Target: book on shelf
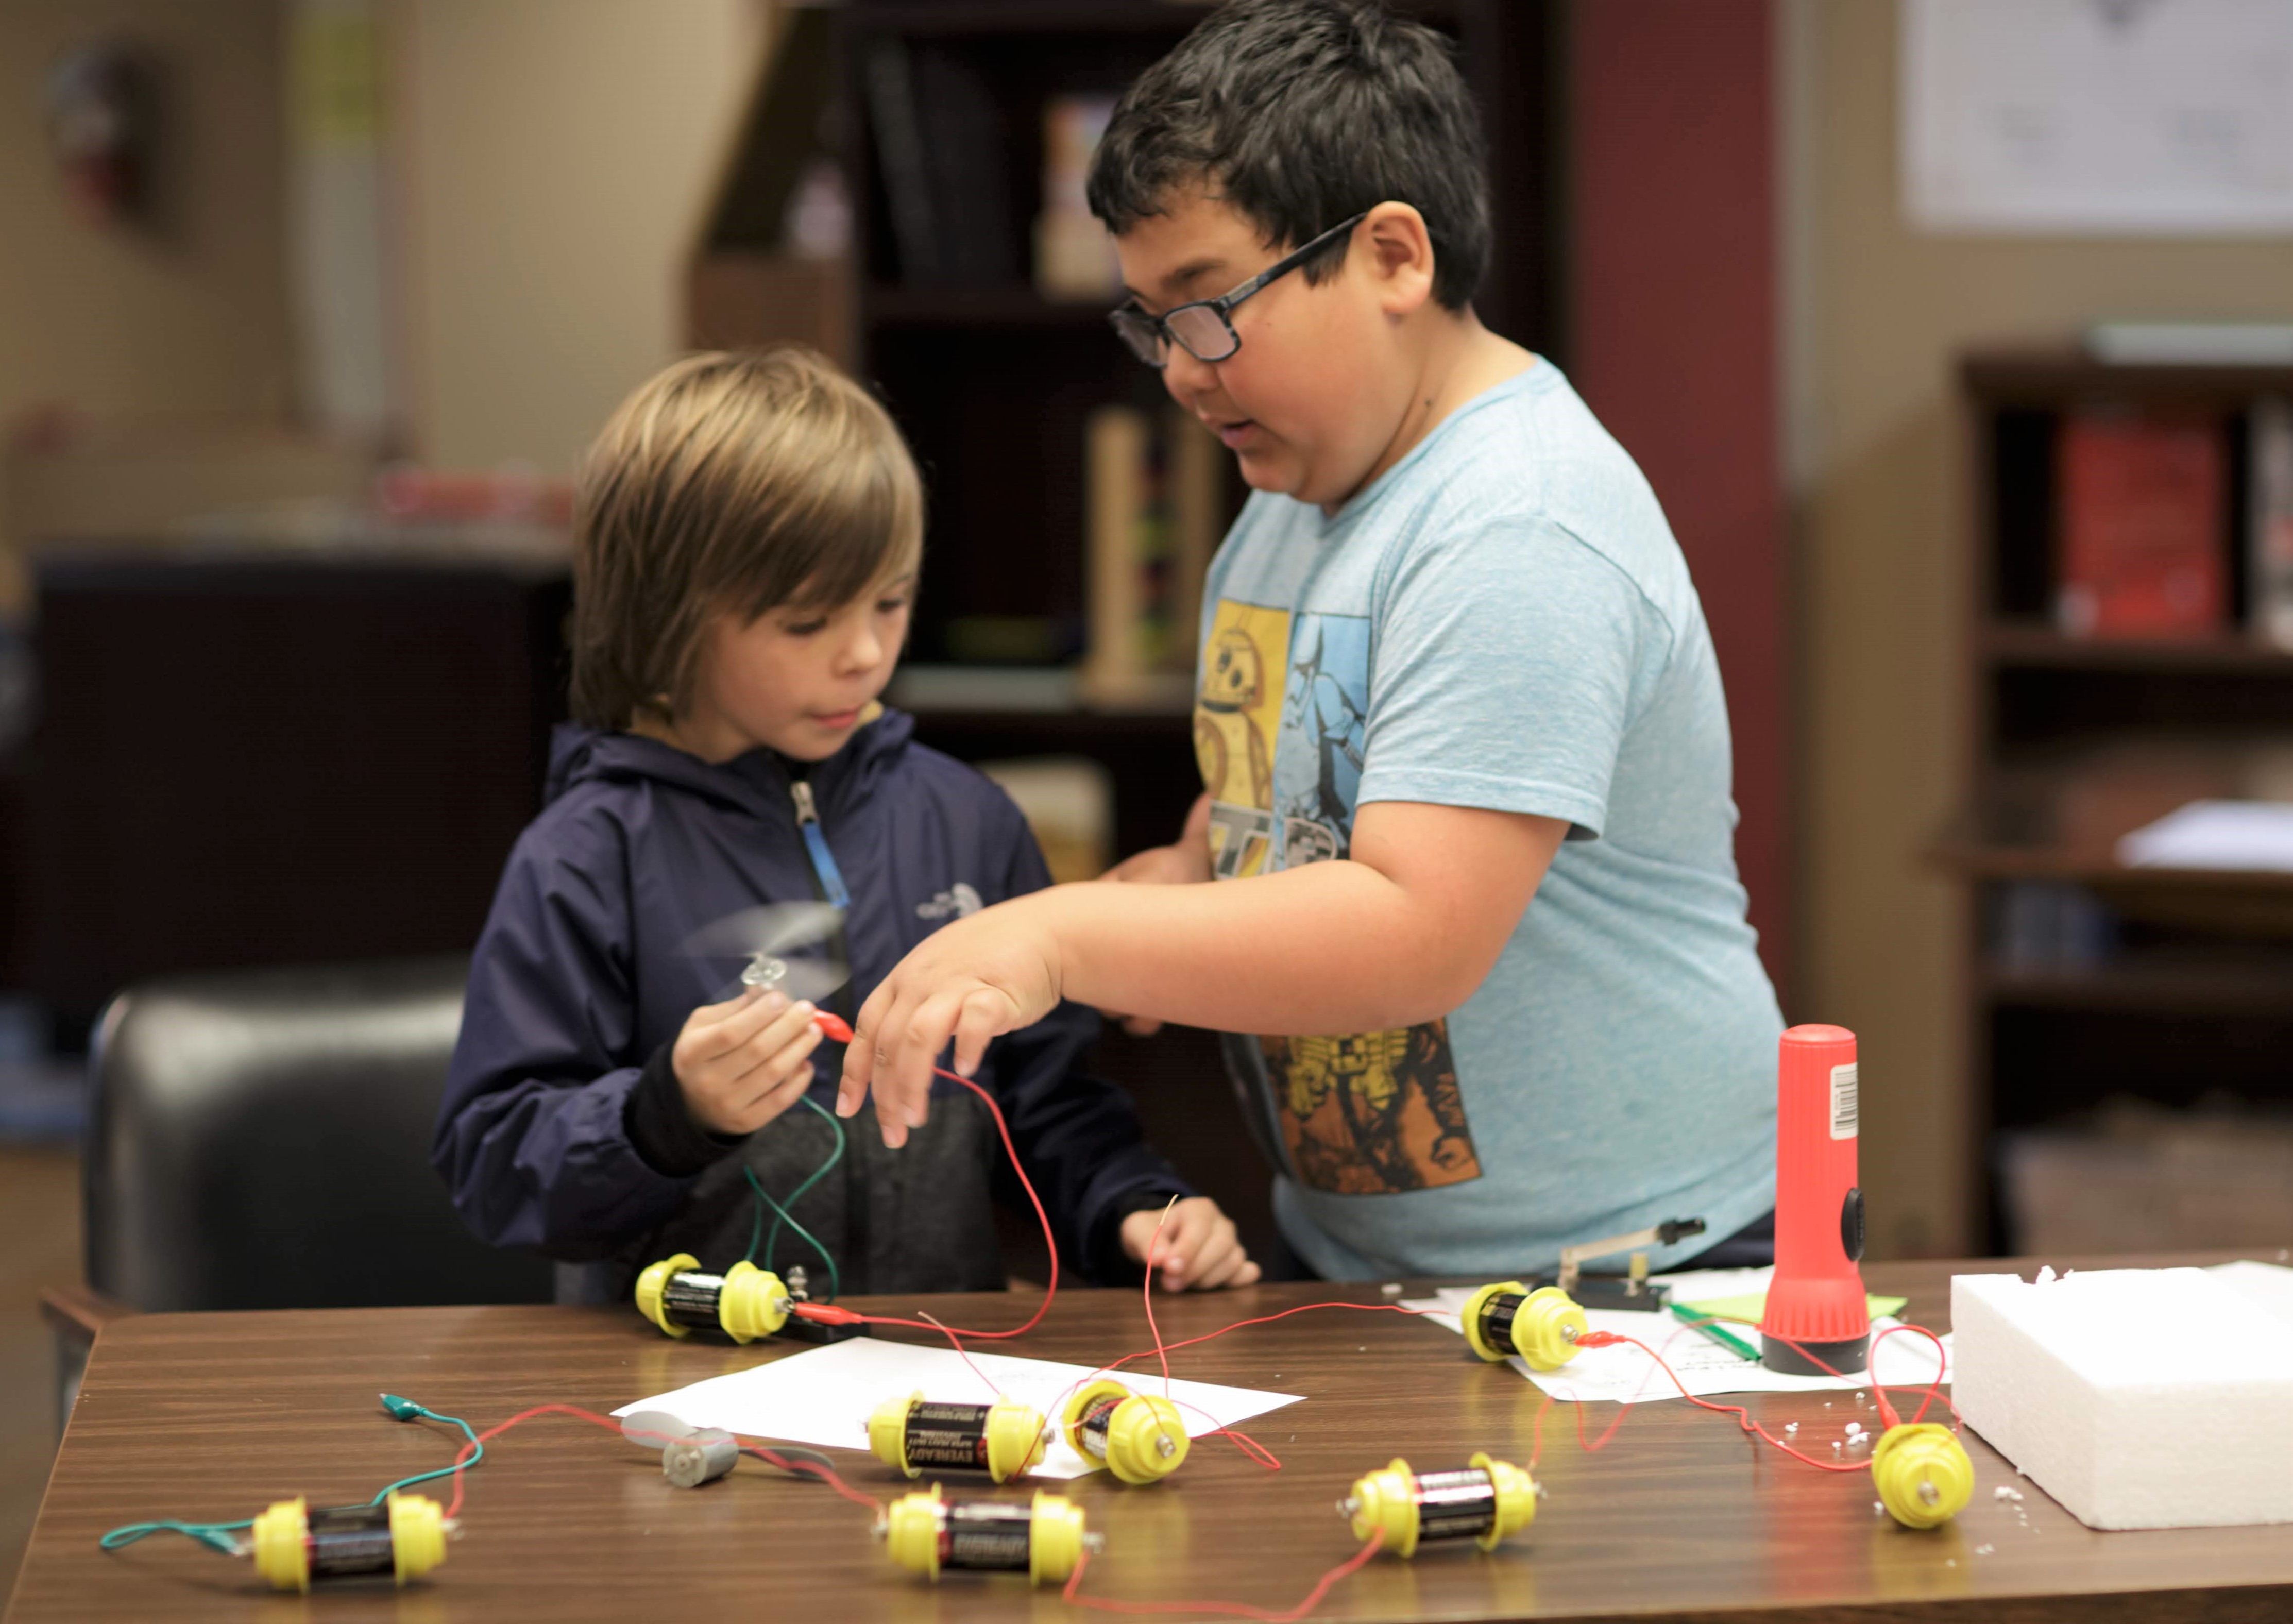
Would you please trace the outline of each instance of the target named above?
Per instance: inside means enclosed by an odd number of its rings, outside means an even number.
[[[936,287],[1002,286],[1017,279],[1004,135],[994,94],[975,66],[948,47],[916,45],[893,36],[876,42],[865,60],[865,93],[889,213],[899,280],[910,285]]]
[[[1083,695],[1095,703],[1117,704],[1182,700],[1190,693],[1203,585],[1220,524],[1219,443],[1192,416],[1174,407],[1157,415],[1126,404],[1092,411],[1086,422],[1088,646],[1082,675]]]
[[[2280,396],[2257,401],[2249,417],[2248,570],[2249,619],[2260,638],[2278,648],[2293,649],[2293,400]]]
[[[2070,413],[2062,427],[2057,471],[2056,620],[2068,634],[2102,637],[2190,635],[2218,630],[2225,620],[2227,597],[2225,532],[2227,467],[2223,426],[2214,418],[2151,416],[2090,410]]]
[[[1043,154],[1041,205],[1035,224],[1035,284],[1047,298],[1072,300],[1110,300],[1122,285],[1111,236],[1088,207],[1087,183],[1092,156],[1110,121],[1116,100],[1113,94],[1062,94],[1046,101],[1042,120]]]

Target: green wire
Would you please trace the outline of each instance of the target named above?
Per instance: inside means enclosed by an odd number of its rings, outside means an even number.
[[[830,1282],[826,1301],[832,1302],[840,1292],[840,1279],[835,1259],[827,1247],[766,1192],[752,1169],[744,1167],[744,1175],[760,1204],[756,1212],[748,1260],[754,1264],[758,1255],[765,1208],[769,1207],[776,1217],[769,1238],[763,1242],[766,1269],[769,1270],[783,1223],[816,1251],[829,1270]],[[802,1102],[829,1123],[836,1140],[829,1157],[789,1196],[787,1207],[792,1207],[839,1163],[847,1149],[847,1135],[839,1118],[807,1095]]]
[[[100,1536],[99,1547],[106,1551],[115,1550],[157,1532],[176,1532],[231,1556],[243,1554],[239,1541],[225,1537],[231,1532],[253,1527],[254,1518],[240,1522],[220,1523],[189,1523],[173,1520],[133,1523],[114,1529]],[[400,1480],[378,1492],[369,1504],[380,1505],[392,1494],[413,1485],[474,1467],[484,1458],[484,1447],[469,1423],[460,1417],[445,1415],[396,1395],[381,1395],[385,1411],[397,1420],[422,1417],[459,1426],[475,1450],[469,1460]]]
[[[380,1505],[393,1493],[419,1483],[450,1475],[457,1471],[474,1468],[484,1458],[484,1447],[469,1423],[460,1417],[444,1415],[409,1401],[400,1400],[399,1404],[407,1407],[402,1412],[394,1407],[386,1406],[397,1418],[407,1419],[416,1416],[452,1425],[460,1428],[474,1450],[469,1460],[404,1478],[380,1490],[369,1504]]]
[[[176,1532],[231,1556],[240,1555],[239,1542],[226,1537],[230,1531],[251,1528],[254,1519],[227,1523],[189,1523],[171,1520],[127,1524],[107,1532],[99,1538],[100,1547],[107,1551],[117,1549],[156,1532]]]

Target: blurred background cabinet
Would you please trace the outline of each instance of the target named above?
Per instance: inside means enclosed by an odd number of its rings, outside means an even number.
[[[466,951],[477,937],[510,845],[540,805],[550,727],[564,715],[563,627],[571,581],[563,557],[468,547],[422,555],[176,548],[76,551],[44,560],[36,570],[38,717],[25,785],[23,985],[48,1005],[72,1045],[108,997],[128,982],[174,970]]]
[[[2256,475],[2284,433],[2293,368],[2112,365],[2061,351],[1973,354],[1959,371],[1971,437],[1965,684],[1966,801],[1939,851],[1974,893],[1963,970],[1977,1163],[1989,1248],[2031,1251],[2233,1244],[2293,1229],[2293,871],[2128,865],[2123,838],[2193,800],[2293,801],[2293,646],[2271,637],[2273,584],[2258,556],[2271,489]]]

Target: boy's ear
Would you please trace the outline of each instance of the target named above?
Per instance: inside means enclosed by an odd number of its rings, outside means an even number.
[[[1368,264],[1380,289],[1380,303],[1390,315],[1411,314],[1432,296],[1435,276],[1435,253],[1422,216],[1413,205],[1388,200],[1370,210],[1359,230],[1368,253]]]

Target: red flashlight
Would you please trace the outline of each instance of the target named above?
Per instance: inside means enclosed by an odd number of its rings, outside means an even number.
[[[1851,1031],[1829,1025],[1795,1026],[1782,1035],[1779,1054],[1775,1266],[1761,1324],[1766,1368],[1795,1374],[1853,1373],[1867,1368],[1869,1327],[1866,1296],[1858,1265],[1864,1247],[1863,1202],[1857,1182],[1858,1077],[1856,1038]]]

